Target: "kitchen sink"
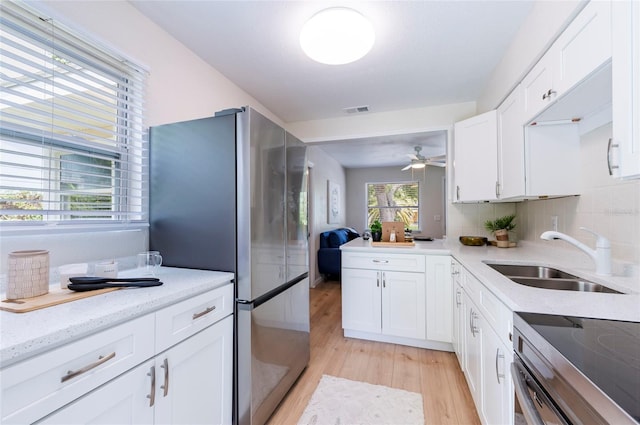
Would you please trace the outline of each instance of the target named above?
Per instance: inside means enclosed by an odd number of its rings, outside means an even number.
[[[550,267],[533,265],[513,264],[499,264],[485,263],[490,267],[507,277],[514,282],[523,285],[545,289],[576,291],[587,292],[596,292],[621,294],[621,292],[612,289],[603,285],[581,278],[569,273]]]
[[[506,276],[513,276],[526,277],[550,279],[562,278],[565,279],[579,279],[573,275],[554,268],[542,266],[528,265],[498,264],[486,264]]]

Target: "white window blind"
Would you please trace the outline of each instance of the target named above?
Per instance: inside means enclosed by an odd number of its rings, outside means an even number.
[[[146,222],[147,186],[147,147],[143,124],[143,104],[146,73],[139,67],[72,33],[51,19],[27,8],[21,3],[3,0],[0,4],[0,226],[57,224],[61,225]]]

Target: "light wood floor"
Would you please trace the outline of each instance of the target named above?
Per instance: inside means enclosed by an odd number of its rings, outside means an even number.
[[[444,352],[342,337],[340,282],[330,281],[322,283],[310,291],[311,337],[311,359],[307,368],[269,421],[268,425],[296,424],[304,410],[323,374],[422,393],[424,402],[425,424],[480,424],[474,405],[463,375],[453,353]]]

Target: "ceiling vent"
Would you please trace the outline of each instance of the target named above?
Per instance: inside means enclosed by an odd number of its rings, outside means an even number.
[[[358,113],[369,112],[369,106],[359,106],[355,107],[344,108],[343,111],[349,114]]]

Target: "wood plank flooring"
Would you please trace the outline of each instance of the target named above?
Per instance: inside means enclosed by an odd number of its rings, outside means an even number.
[[[454,353],[443,352],[343,337],[341,325],[341,309],[340,282],[327,281],[310,290],[311,340],[311,357],[309,365],[269,421],[268,425],[284,425],[297,423],[323,374],[417,392],[423,395],[425,424],[461,424],[480,425],[472,399]]]

